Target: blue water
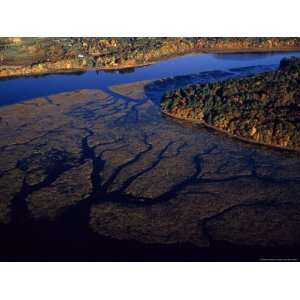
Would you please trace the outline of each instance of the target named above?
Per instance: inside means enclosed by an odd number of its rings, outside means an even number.
[[[87,88],[100,88],[109,86],[143,80],[149,80],[188,74],[196,73],[213,70],[227,70],[233,68],[237,68],[261,65],[272,65],[277,66],[282,58],[286,57],[295,56],[300,57],[300,52],[274,52],[272,53],[256,53],[194,54],[182,56],[162,61],[155,64],[125,71],[116,71],[112,72],[102,71],[89,71],[76,74],[55,74],[40,76],[23,77],[0,80],[0,105],[6,105],[37,97],[61,92]]]

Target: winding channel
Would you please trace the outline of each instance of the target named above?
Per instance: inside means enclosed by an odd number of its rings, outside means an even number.
[[[87,72],[75,75],[54,74],[45,76],[0,80],[1,153],[0,172],[0,190],[6,196],[0,209],[3,220],[0,230],[4,246],[0,250],[0,256],[7,259],[78,260],[167,260],[232,259],[233,253],[236,259],[252,259],[266,252],[290,256],[300,244],[300,160],[298,156],[286,152],[236,141],[221,134],[198,126],[161,117],[159,103],[162,93],[187,84],[240,77],[275,69],[282,57],[294,55],[300,56],[298,53],[198,54],[175,58],[149,66],[123,72]],[[38,99],[22,102],[32,98]]]

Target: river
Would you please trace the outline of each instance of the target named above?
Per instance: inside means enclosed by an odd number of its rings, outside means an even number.
[[[275,69],[283,57],[300,56],[300,52],[286,53],[194,54],[174,58],[136,69],[110,72],[90,71],[77,74],[58,74],[0,80],[1,149],[0,168],[0,232],[2,239],[0,257],[5,260],[163,260],[255,260],[273,257],[294,258],[299,254],[300,229],[300,161],[298,156],[289,152],[241,142],[197,125],[171,120],[160,115],[159,98],[167,90],[193,83],[239,77]]]
[[[232,54],[228,53],[220,54],[192,54],[173,58],[161,61],[152,65],[119,71],[94,71],[80,72],[76,74],[56,74],[16,78],[12,78],[5,80],[0,80],[0,105],[5,105],[41,96],[67,91],[91,88],[100,88],[143,80],[152,80],[181,75],[191,74],[214,70],[227,70],[231,68],[239,68],[251,66],[269,65],[275,68],[283,57],[300,56],[300,52],[272,52],[270,53],[236,53]]]

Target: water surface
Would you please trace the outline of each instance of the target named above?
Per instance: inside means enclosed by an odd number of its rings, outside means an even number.
[[[8,104],[36,97],[43,96],[60,92],[92,88],[101,88],[126,83],[144,80],[150,80],[202,72],[213,70],[227,70],[231,68],[239,68],[251,66],[266,65],[270,65],[275,69],[283,57],[300,56],[300,52],[273,52],[271,53],[236,53],[232,54],[228,53],[224,54],[194,54],[177,57],[162,61],[155,64],[130,70],[116,71],[90,71],[73,74],[53,74],[49,75],[4,79],[0,80],[0,105]]]

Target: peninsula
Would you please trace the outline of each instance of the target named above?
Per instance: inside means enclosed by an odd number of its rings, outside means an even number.
[[[163,113],[169,116],[196,122],[226,133],[234,137],[251,142],[292,150],[300,151],[300,59],[293,57],[289,59],[283,59],[280,64],[278,70],[247,77],[203,84],[196,84],[169,92],[164,95],[161,104],[161,109]]]

